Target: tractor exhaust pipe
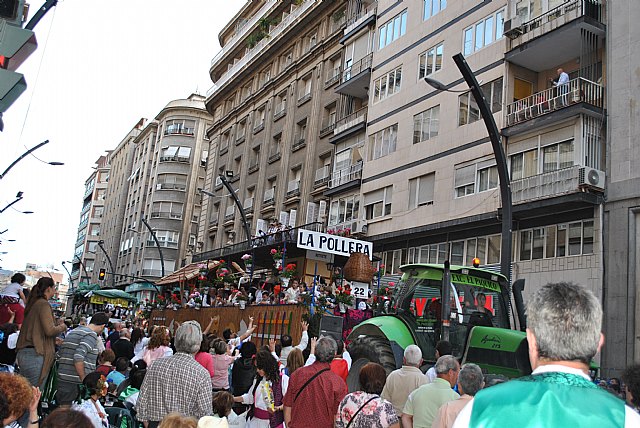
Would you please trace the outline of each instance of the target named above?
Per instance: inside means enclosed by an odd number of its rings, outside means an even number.
[[[522,293],[524,289],[525,285],[525,279],[519,279],[514,282],[512,286],[512,290],[515,306],[516,312],[518,319],[519,326],[521,331],[526,331],[526,319],[524,303]]]

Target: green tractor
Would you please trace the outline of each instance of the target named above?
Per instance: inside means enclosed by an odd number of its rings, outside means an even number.
[[[511,311],[511,295],[506,278],[498,273],[474,267],[449,266],[448,262],[443,265],[429,264],[409,264],[401,267],[402,275],[389,300],[379,303],[375,316],[355,326],[348,337],[350,341],[349,350],[353,363],[347,382],[351,391],[357,388],[360,368],[369,361],[381,363],[388,372],[402,366],[404,348],[414,343],[420,347],[427,366],[435,363],[435,349],[438,341],[447,340],[451,343],[454,355],[463,363],[470,362],[477,363],[486,373],[501,375],[511,378],[530,374],[531,370],[528,355],[522,294],[524,280],[517,280],[512,287],[520,331],[516,329],[516,322]]]

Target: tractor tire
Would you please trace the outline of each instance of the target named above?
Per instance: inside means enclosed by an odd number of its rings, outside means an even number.
[[[349,353],[352,359],[352,364],[347,379],[348,392],[352,392],[360,390],[359,376],[361,368],[368,362],[374,362],[382,365],[387,373],[387,375],[397,368],[391,344],[386,338],[377,336],[366,336],[357,338],[351,342],[348,348]]]

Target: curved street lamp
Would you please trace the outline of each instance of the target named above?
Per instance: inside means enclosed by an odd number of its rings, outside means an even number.
[[[39,144],[28,150],[10,164],[0,175],[0,180],[5,177],[5,176],[17,163],[37,149],[49,143],[49,140],[45,140],[45,141]],[[40,161],[48,164],[54,166],[65,165],[61,162],[49,162],[43,161],[39,159]]]
[[[507,279],[508,284],[511,284],[512,225],[512,195],[505,151],[501,141],[501,136],[488,103],[475,76],[461,52],[452,57],[455,63],[469,87],[478,107],[487,130],[494,154],[499,178],[499,184],[502,202],[502,218],[500,271]],[[425,78],[426,83],[439,90],[450,92],[461,92],[448,89],[446,85],[431,78]]]

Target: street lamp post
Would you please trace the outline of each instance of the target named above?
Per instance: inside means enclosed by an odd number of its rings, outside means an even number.
[[[511,284],[512,225],[512,195],[505,151],[501,143],[501,137],[489,105],[478,82],[462,54],[458,53],[452,57],[469,87],[477,104],[489,136],[496,162],[498,172],[502,206],[501,251],[500,271],[507,279],[508,284]],[[444,85],[432,79],[424,79],[429,84],[438,90],[449,91]]]
[[[0,180],[4,178],[9,171],[20,161],[27,156],[39,148],[49,143],[49,140],[45,140],[45,141],[39,144],[28,150],[10,164],[0,175]],[[60,162],[44,162],[53,166],[57,166],[64,165],[64,163]]]
[[[164,277],[165,275],[164,260],[163,255],[160,244],[154,231],[148,223],[144,217],[141,220],[150,233],[153,239],[158,250],[159,255],[161,264],[161,276]]]
[[[106,251],[103,246],[104,242],[104,240],[99,240],[98,243],[98,247],[102,250],[106,257],[110,267],[110,269],[112,273],[112,287],[115,288],[115,270],[109,255]]]
[[[88,273],[86,269],[86,267],[82,261],[82,260],[76,253],[74,256],[74,259],[77,259],[83,270],[85,275],[85,277],[87,280],[87,284],[89,284],[91,280],[91,276]],[[73,264],[73,261],[69,262]]]

